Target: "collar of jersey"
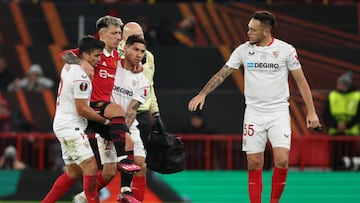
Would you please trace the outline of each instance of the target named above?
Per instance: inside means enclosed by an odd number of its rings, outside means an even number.
[[[109,53],[106,49],[103,49],[103,54],[107,57],[111,56],[114,57],[113,52]]]

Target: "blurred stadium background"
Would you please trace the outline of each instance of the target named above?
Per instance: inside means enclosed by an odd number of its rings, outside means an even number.
[[[136,21],[147,27],[146,36],[150,50],[155,56],[156,71],[155,76],[155,85],[163,119],[169,132],[179,135],[184,140],[187,159],[185,171],[169,175],[149,173],[146,202],[202,202],[248,202],[247,193],[247,178],[245,157],[241,149],[242,118],[244,109],[243,76],[241,71],[236,72],[210,96],[204,110],[204,115],[208,124],[218,134],[206,135],[186,135],[181,133],[182,129],[188,125],[189,117],[186,107],[188,101],[223,64],[231,52],[237,45],[246,40],[247,25],[249,18],[255,10],[267,9],[276,15],[278,24],[275,33],[276,37],[292,43],[297,49],[300,60],[313,92],[316,107],[320,117],[329,91],[335,87],[336,78],[345,71],[350,70],[354,72],[355,87],[360,88],[360,3],[355,0],[304,0],[294,1],[268,0],[218,1],[214,0],[202,1],[169,1],[161,0],[115,1],[77,0],[73,1],[57,0],[51,1],[31,0],[7,1],[0,2],[0,55],[6,58],[12,74],[23,77],[31,64],[37,63],[41,65],[46,76],[57,82],[62,63],[58,58],[58,53],[63,49],[76,47],[78,39],[85,34],[95,34],[95,22],[97,18],[108,14],[121,17],[124,22]],[[333,169],[342,168],[334,161],[345,154],[337,154],[332,147],[334,142],[342,142],[347,150],[348,155],[360,155],[360,137],[329,137],[326,133],[326,129],[321,133],[315,133],[306,129],[304,107],[294,81],[290,80],[293,139],[288,182],[281,202],[340,202],[355,203],[360,202],[360,177],[358,171],[338,171]],[[17,146],[18,158],[29,166],[29,170],[19,171],[0,170],[0,202],[39,202],[51,186],[54,180],[61,171],[55,166],[58,153],[58,144],[51,131],[52,118],[55,110],[56,88],[38,93],[0,91],[0,96],[7,100],[14,112],[21,113],[33,126],[32,132],[0,132],[0,155],[7,145]],[[268,202],[270,191],[271,166],[272,160],[270,150],[266,150],[263,201]],[[190,38],[177,30],[177,24],[188,16],[195,16],[197,20],[194,30],[194,38]],[[117,180],[108,186],[113,195],[105,202],[113,202],[117,192]],[[70,201],[73,194],[81,190],[81,185],[77,185],[62,200],[66,202]]]

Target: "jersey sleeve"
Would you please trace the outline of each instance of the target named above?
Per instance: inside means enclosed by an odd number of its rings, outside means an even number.
[[[225,65],[229,66],[230,68],[239,69],[239,68],[243,63],[242,58],[242,54],[240,53],[244,52],[244,45],[242,45],[238,46],[231,54],[230,57],[226,63]]]
[[[147,98],[148,98],[150,91],[150,89],[149,84],[147,80],[143,74],[140,74],[138,78],[138,80],[139,82],[137,87],[134,92],[133,99],[134,99],[140,102],[140,103],[144,103]]]
[[[143,73],[148,80],[151,86],[154,84],[153,77],[154,79],[155,68],[154,57],[152,53],[148,51],[146,51],[146,62],[147,63],[143,64],[144,69]]]
[[[300,64],[296,50],[293,46],[290,46],[290,49],[289,54],[286,60],[287,66],[289,70],[295,70],[301,68],[301,64]]]
[[[85,72],[80,68],[74,68],[73,73],[72,81],[73,85],[74,98],[77,99],[89,99],[91,92],[91,82],[89,78]]]

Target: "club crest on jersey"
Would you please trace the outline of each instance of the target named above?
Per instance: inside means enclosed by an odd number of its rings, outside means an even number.
[[[82,91],[86,91],[88,88],[88,83],[87,82],[83,82],[79,85],[79,89]]]
[[[273,55],[276,59],[279,55],[279,51],[273,51]]]

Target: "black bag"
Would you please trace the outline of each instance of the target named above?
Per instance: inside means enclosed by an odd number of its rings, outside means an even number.
[[[165,132],[161,133],[157,132],[152,132],[149,138],[147,148],[147,155],[146,159],[147,167],[152,170],[164,174],[169,174],[179,172],[183,170],[185,166],[185,160],[184,145],[180,138],[174,135]]]

